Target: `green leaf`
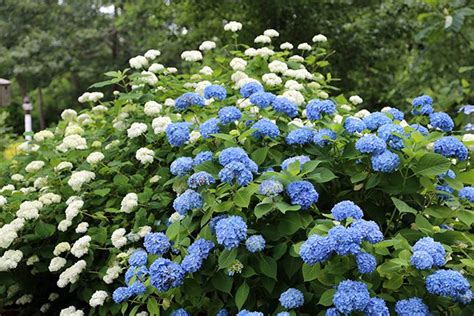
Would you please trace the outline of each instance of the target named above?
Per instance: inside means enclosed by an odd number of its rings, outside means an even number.
[[[323,167],[319,167],[321,168],[316,168],[314,172],[309,176],[309,178],[317,183],[323,183],[328,182],[338,177],[333,172],[327,168]]]
[[[259,265],[260,269],[263,274],[275,280],[277,280],[276,276],[277,274],[277,265],[274,259],[270,257],[264,257],[260,260]]]
[[[289,164],[287,170],[290,174],[294,176],[298,175],[301,169],[301,165],[299,161],[297,160]]]
[[[275,205],[279,211],[280,210],[284,215],[287,211],[296,211],[301,209],[301,206],[299,205],[292,205],[285,202],[277,202]]]
[[[118,174],[113,178],[113,183],[117,185],[118,186],[123,186],[128,184],[129,180],[129,178],[124,175]]]
[[[240,188],[236,193],[234,199],[235,204],[243,208],[247,208],[249,205],[252,195],[258,191],[258,185],[254,184],[251,184],[246,187]]]
[[[109,189],[111,188],[103,188],[101,189],[97,189],[93,191],[93,193],[102,197],[106,196],[111,190]]]
[[[322,294],[318,303],[324,306],[331,306],[333,303],[333,297],[335,293],[336,290],[334,289],[328,289]]]
[[[318,274],[322,273],[321,272],[320,264],[311,265],[305,264],[303,264],[302,273],[303,273],[303,277],[305,282],[312,281],[318,278]]]
[[[400,200],[396,198],[393,197],[391,198],[396,208],[402,213],[411,213],[416,215],[417,214],[417,210],[411,207],[403,201]]]
[[[48,224],[40,220],[40,221],[37,222],[35,226],[35,233],[38,238],[43,239],[53,235],[56,230],[56,226],[51,224]]]
[[[222,273],[215,273],[215,276],[211,279],[211,283],[213,287],[222,292],[231,294],[230,293],[232,288],[233,281],[234,279]]]
[[[472,185],[474,185],[474,169],[458,174],[456,178],[461,182],[465,184]]]
[[[267,203],[261,203],[257,204],[254,210],[254,213],[257,218],[261,218],[262,217],[273,210],[273,204]]]
[[[418,229],[424,233],[430,235],[433,233],[433,227],[431,223],[423,216],[420,214],[419,213],[416,217],[415,222]]]
[[[147,309],[150,315],[160,315],[160,311],[159,306],[155,298],[155,297],[152,296],[148,298],[147,303]]]
[[[434,177],[441,174],[445,173],[450,168],[451,162],[446,158],[441,155],[433,153],[428,153],[423,155],[420,160],[416,163],[415,173],[423,176]]]
[[[403,277],[399,275],[391,275],[389,279],[384,282],[383,287],[389,289],[394,290],[399,289],[403,282]]]
[[[246,301],[248,297],[250,289],[245,280],[237,290],[235,298],[235,302],[238,309],[240,310]]]
[[[231,266],[235,260],[237,256],[237,249],[235,248],[231,250],[229,250],[225,249],[219,256],[218,261],[219,269],[223,269],[227,268]]]
[[[268,153],[269,148],[267,147],[263,147],[256,150],[251,154],[251,158],[257,165],[261,165],[265,160]]]

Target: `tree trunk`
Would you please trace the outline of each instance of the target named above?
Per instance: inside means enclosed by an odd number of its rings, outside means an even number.
[[[42,89],[40,88],[38,88],[38,110],[39,118],[40,130],[44,130],[45,128],[45,124],[43,108],[43,96]]]

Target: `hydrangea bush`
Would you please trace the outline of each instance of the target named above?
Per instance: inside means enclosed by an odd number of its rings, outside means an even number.
[[[188,63],[182,71],[158,63],[160,52],[154,49],[131,59],[129,69],[106,73],[109,79],[91,86],[96,89],[114,84],[116,90],[109,99],[99,92],[87,92],[78,99],[85,107],[80,113],[66,109],[56,129],[37,132],[31,142],[21,145],[21,152],[2,173],[0,196],[0,277],[1,311],[70,315],[342,315],[351,313],[369,315],[472,315],[473,227],[474,173],[471,168],[472,135],[456,131],[454,121],[426,96],[414,97],[409,114],[391,106],[372,113],[363,109],[363,99],[352,95],[348,100],[333,87],[331,75],[325,71],[329,52],[324,35],[315,35],[312,44],[278,44],[278,31],[268,30],[254,40],[258,49],[236,44],[241,23],[231,22],[225,26],[234,44],[223,46],[207,40],[196,50],[183,52],[182,57]]]

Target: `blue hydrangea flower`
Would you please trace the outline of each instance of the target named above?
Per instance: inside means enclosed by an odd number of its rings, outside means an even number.
[[[147,253],[145,250],[141,249],[136,249],[130,256],[128,262],[130,265],[136,267],[144,265],[147,263]]]
[[[465,125],[464,130],[467,131],[474,131],[474,124],[470,123],[469,123]]]
[[[334,102],[330,100],[323,100],[315,99],[309,101],[306,107],[306,114],[309,120],[313,120],[312,121],[320,119],[322,114],[327,114],[331,115],[335,113],[336,109],[336,106]]]
[[[305,263],[309,265],[313,265],[317,263],[321,263],[325,261],[331,257],[335,244],[333,240],[329,238],[316,235],[311,235],[301,246],[299,254],[302,259]]]
[[[377,133],[379,137],[385,141],[388,145],[390,147],[397,150],[401,150],[404,147],[403,140],[399,135],[404,135],[404,128],[399,125],[394,124],[390,123],[391,124],[382,125],[382,126],[378,128]]]
[[[173,207],[177,213],[178,212],[181,215],[186,215],[187,212],[194,209],[201,208],[203,205],[203,200],[200,194],[197,192],[191,189],[187,189],[187,190],[176,198],[173,202]]]
[[[432,257],[433,265],[439,267],[444,266],[445,262],[446,252],[444,248],[441,243],[434,241],[434,239],[430,237],[423,237],[416,242],[412,248],[414,253],[421,251],[428,253]]]
[[[327,310],[325,316],[339,316],[341,315],[337,309],[335,308],[331,308]]]
[[[218,221],[215,227],[216,232],[217,242],[225,248],[230,250],[231,249],[238,247],[240,242],[246,239],[247,235],[247,225],[243,219],[239,216],[229,216]]]
[[[297,104],[294,103],[284,97],[278,96],[273,101],[272,106],[275,111],[279,113],[283,113],[287,115],[291,118],[293,118],[297,116],[298,112],[298,108]]]
[[[221,170],[218,175],[220,180],[225,183],[232,184],[234,178],[239,186],[245,186],[249,184],[249,183],[253,181],[253,176],[252,171],[248,169],[246,165],[240,162],[233,161],[225,165]]]
[[[374,112],[363,118],[363,121],[368,129],[372,131],[376,130],[381,126],[386,124],[390,124],[393,122],[392,121],[388,116],[383,113],[379,112]]]
[[[142,266],[136,267],[137,266],[132,266],[128,268],[125,274],[125,280],[126,284],[129,284],[133,277],[134,278],[135,276],[136,279],[144,281],[145,278],[148,274],[148,268],[147,270],[146,266]]]
[[[299,161],[300,165],[300,171],[303,167],[303,165],[311,160],[308,156],[303,155],[291,157],[282,162],[281,167],[283,170],[287,170],[290,164],[294,163],[295,161]]]
[[[220,154],[219,157],[219,162],[223,167],[231,162],[239,162],[245,164],[247,164],[250,159],[248,155],[242,148],[236,147],[225,148]]]
[[[357,220],[352,223],[350,227],[354,229],[359,234],[362,239],[367,241],[372,244],[378,243],[379,242],[383,240],[383,235],[378,225],[373,221],[368,221],[361,219],[362,220]]]
[[[280,132],[277,125],[271,121],[265,118],[261,119],[254,124],[253,124],[252,128],[258,129],[251,134],[256,138],[260,139],[266,136],[267,136],[273,139],[279,136]]]
[[[193,159],[190,157],[180,157],[173,161],[170,167],[170,170],[172,174],[176,176],[180,176],[180,177],[185,175],[192,170],[193,166]]]
[[[388,150],[386,150],[382,153],[377,155],[375,155],[371,157],[372,169],[377,172],[390,173],[394,172],[397,169],[400,164],[400,159],[398,155]]]
[[[216,316],[229,316],[229,311],[228,313],[227,309],[223,308],[224,309],[220,309],[216,314]]]
[[[362,252],[358,252],[356,256],[356,261],[358,269],[360,273],[365,274],[370,273],[374,271],[377,265],[376,259],[373,255],[366,253]]]
[[[454,123],[453,121],[449,115],[443,112],[436,112],[429,115],[430,123],[430,125],[437,129],[438,129],[445,132],[450,132],[454,127]]]
[[[411,257],[410,264],[419,270],[424,270],[431,269],[434,263],[432,257],[428,252],[420,250],[421,251],[415,251]]]
[[[212,161],[213,153],[209,151],[206,151],[198,153],[194,159],[194,166],[196,166],[201,164],[204,162],[208,161]]]
[[[340,221],[342,221],[350,217],[354,219],[361,219],[363,216],[363,212],[361,208],[353,202],[349,200],[344,200],[334,205],[334,206],[331,210],[331,212],[335,220]]]
[[[282,306],[287,309],[295,309],[304,305],[304,297],[303,293],[299,290],[294,288],[289,288],[289,289],[282,293],[281,294],[279,298],[279,301]]]
[[[346,280],[339,283],[333,298],[333,302],[338,311],[345,314],[348,314],[354,311],[363,311],[368,303],[370,299],[370,295],[366,284],[361,282],[349,280]]]
[[[218,115],[221,123],[225,125],[227,125],[233,122],[238,120],[242,117],[242,113],[241,112],[237,107],[233,106],[227,106],[222,108],[218,111]]]
[[[188,313],[185,309],[181,308],[180,309],[173,311],[170,316],[190,316],[192,315]]]
[[[365,124],[360,118],[352,117],[348,117],[344,122],[343,127],[344,125],[344,128],[348,133],[353,134],[357,132],[359,133],[363,131],[367,128]]]
[[[249,311],[245,309],[243,310],[242,310],[237,314],[235,315],[238,316],[263,316],[265,315],[261,312],[251,311]]]
[[[140,295],[142,294],[146,291],[146,287],[145,286],[142,282],[138,281],[134,281],[129,287],[129,291],[130,291],[132,295]]]
[[[267,92],[256,92],[258,93],[253,93],[250,97],[250,102],[260,108],[265,108],[271,105],[272,103],[276,97],[274,94]]]
[[[176,99],[175,103],[175,107],[178,111],[182,111],[194,105],[201,106],[199,107],[203,107],[205,106],[205,102],[204,98],[199,95],[199,94],[191,92],[187,92],[182,95]]]
[[[390,313],[388,308],[384,300],[380,298],[376,297],[372,298],[371,297],[367,305],[364,310],[364,315],[367,316],[390,316]]]
[[[425,282],[426,288],[429,293],[433,295],[449,297],[456,301],[466,304],[470,303],[472,299],[472,293],[470,289],[470,285],[468,281],[460,272],[453,270],[438,270],[432,274],[427,277]]]
[[[227,94],[226,90],[223,86],[219,85],[210,85],[204,88],[204,96],[206,99],[210,99],[213,98],[217,100],[223,100],[226,98]]]
[[[402,121],[404,118],[404,113],[398,109],[397,108],[389,107],[391,108],[387,109],[386,113],[388,113],[392,116],[394,120]]]
[[[183,259],[181,266],[185,272],[190,273],[194,273],[200,269],[204,261],[208,256],[210,252],[214,247],[214,243],[211,241],[205,239],[199,238],[192,244],[188,248],[188,253]]]
[[[216,134],[220,132],[219,123],[219,119],[217,118],[211,118],[201,124],[200,127],[200,133],[203,138],[207,139],[212,138],[212,134]]]
[[[245,244],[248,251],[253,253],[263,251],[265,247],[265,240],[262,235],[252,235],[246,240]]]
[[[210,185],[215,183],[215,180],[213,176],[207,172],[203,171],[202,171],[195,173],[189,177],[187,182],[189,187],[193,189],[196,189],[202,186],[206,185]]]
[[[411,125],[410,126],[410,127],[417,131],[421,134],[425,136],[427,136],[429,133],[428,129],[425,127],[419,124],[413,124]]]
[[[459,198],[463,200],[466,200],[472,203],[474,203],[474,187],[470,186],[467,186],[465,187],[459,191]]]
[[[178,123],[173,123],[168,125],[166,129],[167,139],[171,146],[176,147],[182,146],[182,145],[188,141],[189,141],[190,136],[190,132],[189,130],[190,124],[185,122],[182,122]]]
[[[367,134],[362,137],[357,141],[355,145],[356,149],[362,153],[374,154],[375,155],[383,153],[386,149],[386,144],[384,140],[372,134]]]
[[[452,200],[452,196],[454,192],[454,188],[448,185],[438,185],[435,187],[437,191],[440,191],[437,195],[440,200]],[[446,192],[444,193],[440,193],[442,192]],[[448,193],[449,194],[445,194],[445,193]]]
[[[216,234],[216,230],[215,229],[217,224],[220,220],[228,217],[228,215],[220,215],[215,217],[214,217],[210,220],[209,225],[212,233],[215,234]]]
[[[288,185],[286,190],[290,198],[293,205],[300,205],[302,209],[306,209],[311,207],[311,205],[317,202],[319,195],[312,184],[307,181],[294,181]]]
[[[322,128],[324,129],[321,129],[315,133],[313,139],[314,143],[320,147],[324,147],[330,144],[335,140],[337,136],[335,132],[330,129],[326,128]]]
[[[117,287],[119,288],[115,289],[112,295],[112,297],[115,303],[121,303],[127,300],[128,299],[133,295],[128,287]]]
[[[240,90],[240,94],[245,98],[247,98],[251,96],[251,95],[255,93],[264,92],[264,88],[260,83],[256,82],[250,82],[243,85]]]
[[[182,285],[185,273],[181,266],[168,259],[163,258],[159,258],[151,264],[149,271],[151,282],[151,284],[155,287],[161,292],[165,292],[172,288],[178,287]]]
[[[342,255],[357,254],[360,250],[360,245],[362,237],[355,229],[350,227],[349,228],[339,225],[332,228],[328,231],[328,237],[331,241],[334,246],[334,250],[338,255]]]
[[[149,233],[145,235],[144,242],[144,246],[147,252],[148,252],[152,254],[161,255],[165,254],[170,249],[171,245],[171,244],[168,238],[164,233],[160,232],[156,233]]]
[[[270,197],[274,197],[278,195],[282,192],[283,192],[284,188],[283,186],[279,181],[270,179],[271,180],[265,180],[260,184],[259,189],[259,193],[266,196]]]
[[[465,105],[461,107],[458,111],[458,113],[464,112],[462,113],[465,115],[471,115],[469,114],[474,113],[474,105]]]
[[[290,313],[286,311],[281,312],[277,313],[277,316],[290,316]]]
[[[413,105],[412,114],[417,115],[428,115],[432,113],[433,113],[432,102],[433,104],[432,98],[426,95],[422,95],[413,99],[412,104]]]
[[[453,170],[449,169],[448,171],[444,173],[437,176],[438,179],[441,180],[445,179],[447,177],[451,179],[455,179],[456,177],[456,175]]]
[[[463,143],[453,136],[446,136],[437,140],[434,144],[434,152],[442,155],[448,158],[456,158],[462,161],[466,160],[468,155],[468,151],[466,147],[465,147]]]
[[[429,311],[428,306],[424,303],[422,299],[417,297],[407,299],[398,301],[395,306],[395,310],[398,316],[411,316],[415,315],[424,316],[429,316],[431,315]]]
[[[314,135],[314,131],[312,129],[306,128],[299,128],[288,133],[287,137],[286,135],[286,140],[287,144],[292,145],[303,145],[311,143],[313,140]]]

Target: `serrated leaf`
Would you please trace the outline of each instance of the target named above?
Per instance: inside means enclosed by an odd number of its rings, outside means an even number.
[[[416,215],[417,214],[417,210],[411,207],[403,201],[393,197],[391,198],[396,208],[402,213],[411,213]]]
[[[415,170],[414,170],[416,174],[429,177],[434,177],[438,175],[442,174],[448,171],[451,164],[450,160],[446,158],[441,155],[433,153],[427,153],[421,157],[421,159],[417,162]]]
[[[245,280],[237,290],[235,297],[235,302],[238,309],[240,310],[245,303],[248,297],[250,290],[250,289]]]

